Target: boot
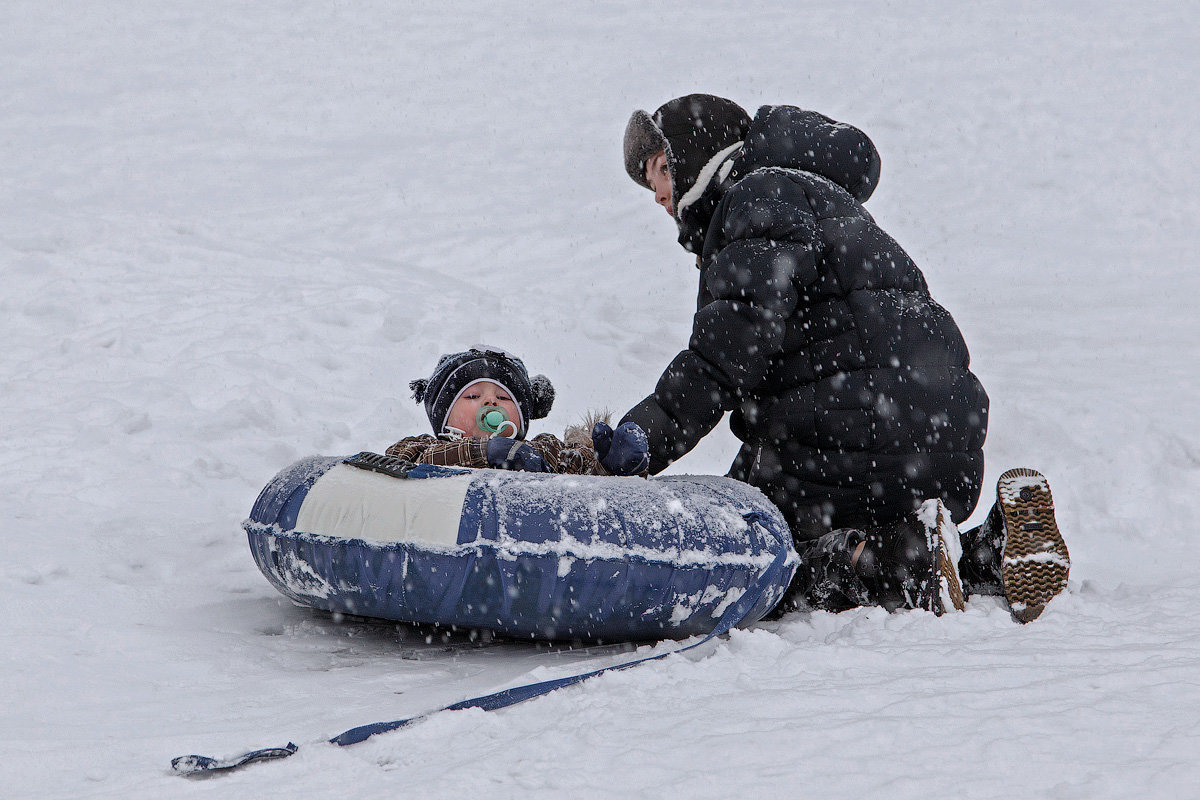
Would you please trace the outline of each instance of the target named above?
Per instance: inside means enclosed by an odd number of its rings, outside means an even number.
[[[857,607],[877,604],[855,570],[855,553],[861,553],[866,533],[856,529],[838,529],[825,534],[814,540],[796,543],[801,561],[785,601],[786,610],[813,609],[837,613]]]
[[[832,531],[800,548],[801,562],[791,594],[812,608],[836,612],[859,606],[880,605],[890,612],[900,609],[925,609],[939,615],[948,610],[963,610],[963,596],[957,572],[958,552],[958,532],[940,501],[929,501],[915,514],[891,525],[867,530],[843,529]]]
[[[965,531],[961,535],[962,556],[959,562],[959,571],[965,595],[1003,595],[1001,584],[1001,560],[1005,542],[1003,519],[998,505],[994,505],[981,526]]]
[[[964,597],[957,568],[960,552],[958,531],[943,504],[936,499],[923,504],[919,511],[899,522],[868,534],[860,556],[856,560],[856,571],[876,601],[890,612],[902,608],[923,609],[939,615],[951,610],[964,611]]]
[[[1023,624],[1036,619],[1050,600],[1066,588],[1070,563],[1069,552],[1056,523],[1052,496],[1046,478],[1032,469],[1019,468],[1005,472],[998,481],[996,502],[982,526],[963,534],[963,555],[959,565],[966,591],[973,594],[1003,594],[1015,619]]]

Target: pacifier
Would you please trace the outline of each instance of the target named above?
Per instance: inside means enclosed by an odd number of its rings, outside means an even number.
[[[493,435],[505,435],[503,432],[507,426],[512,429],[508,436],[515,436],[518,431],[518,426],[509,419],[504,409],[496,406],[483,406],[478,411],[476,417],[476,423],[481,430]]]

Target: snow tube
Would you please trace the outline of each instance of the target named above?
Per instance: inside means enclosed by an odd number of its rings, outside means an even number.
[[[654,479],[542,474],[418,465],[363,452],[350,458],[310,457],[287,467],[264,488],[244,525],[255,560],[265,576],[282,593],[301,605],[360,616],[494,631],[509,636],[546,639],[637,640],[686,637],[711,632],[724,611],[750,591],[760,595],[738,623],[746,626],[764,617],[782,597],[798,563],[788,526],[776,508],[757,489],[732,479],[709,476],[673,476]]]

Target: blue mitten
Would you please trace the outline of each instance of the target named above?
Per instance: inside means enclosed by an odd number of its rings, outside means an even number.
[[[648,441],[645,433],[635,422],[627,422],[619,426],[615,431],[604,422],[597,422],[592,431],[592,438],[595,452],[600,463],[610,473],[621,476],[628,476],[640,474],[648,468],[650,459]]]
[[[536,450],[526,443],[509,438],[496,436],[489,439],[487,443],[486,453],[489,466],[498,469],[535,472],[546,472],[547,470],[543,457]]]

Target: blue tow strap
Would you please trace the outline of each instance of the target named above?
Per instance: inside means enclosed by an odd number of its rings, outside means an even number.
[[[753,609],[767,589],[779,582],[791,549],[783,547],[767,568],[737,601],[727,608],[712,631],[699,641],[679,649],[563,678],[537,682],[454,703],[437,710],[397,720],[373,723],[349,729],[329,739],[329,743],[344,746],[359,743],[374,735],[407,727],[443,711],[456,711],[474,708],[490,711],[508,707],[584,681],[601,674],[625,669],[697,648],[732,629]],[[286,746],[259,749],[231,758],[221,759],[199,755],[187,755],[174,758],[171,763],[172,770],[178,775],[199,777],[233,770],[254,762],[286,758],[298,751],[298,746],[290,742]],[[748,522],[757,521],[758,511],[745,515]]]

